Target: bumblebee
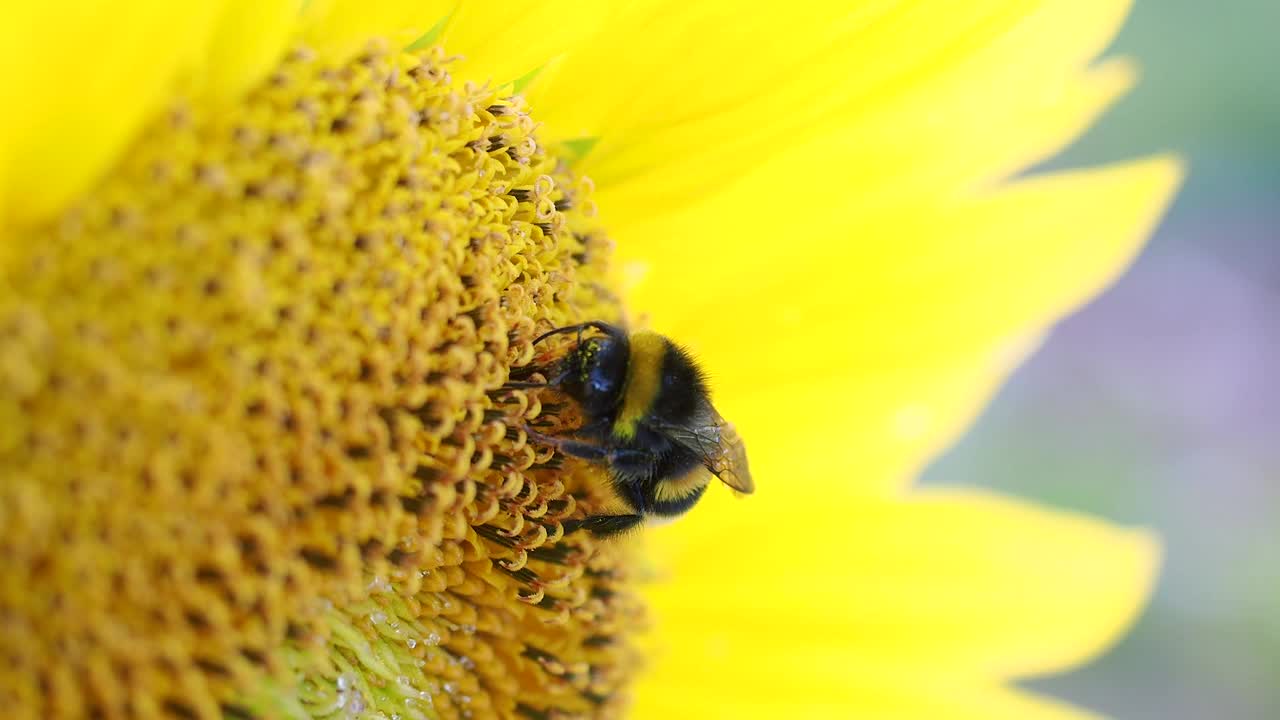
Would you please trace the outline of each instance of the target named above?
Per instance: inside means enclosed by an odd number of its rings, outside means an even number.
[[[686,512],[699,500],[714,477],[739,493],[750,494],[754,490],[743,443],[731,424],[727,423],[711,405],[705,376],[687,351],[657,333],[642,330],[631,334],[611,324],[595,321],[554,329],[533,340],[535,345],[553,336],[576,332],[578,340],[569,352],[552,367],[548,383],[509,383],[508,387],[550,387],[560,390],[579,404],[584,418],[582,425],[567,435],[547,435],[525,428],[531,440],[555,448],[568,455],[607,465],[616,496],[629,507],[631,513],[591,516],[565,523],[565,532],[585,529],[600,537],[616,535],[636,527],[647,518],[672,519]],[[584,333],[594,330],[601,334],[584,338]]]

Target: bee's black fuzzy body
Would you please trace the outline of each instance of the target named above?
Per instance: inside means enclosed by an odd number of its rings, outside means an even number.
[[[585,529],[604,537],[636,528],[646,517],[673,518],[689,510],[700,498],[713,477],[719,477],[740,492],[750,492],[752,487],[740,441],[711,405],[705,377],[688,352],[657,333],[642,331],[628,335],[623,329],[600,321],[556,329],[538,338],[535,343],[553,335],[576,332],[579,340],[557,364],[550,383],[580,404],[585,422],[571,435],[547,436],[531,432],[533,439],[556,447],[567,454],[607,464],[617,496],[633,511],[628,514],[591,516],[568,524],[566,530]],[[582,334],[590,330],[602,332],[584,339]]]

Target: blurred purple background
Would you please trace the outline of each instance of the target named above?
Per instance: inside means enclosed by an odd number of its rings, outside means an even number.
[[[1166,563],[1156,598],[1138,628],[1102,661],[1068,675],[1027,684],[1125,720],[1280,717],[1280,440],[1280,241],[1280,4],[1271,0],[1234,0],[1217,4],[1188,0],[1139,0],[1112,53],[1137,57],[1144,68],[1143,84],[1053,167],[1078,166],[1172,149],[1189,158],[1192,175],[1168,218],[1132,271],[1098,300],[1060,325],[1044,348],[1012,379],[970,434],[925,473],[926,484],[972,483],[1158,530],[1166,541]]]

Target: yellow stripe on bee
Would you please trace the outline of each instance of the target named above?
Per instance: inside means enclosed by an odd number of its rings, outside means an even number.
[[[612,430],[614,437],[626,440],[635,437],[637,424],[649,411],[660,389],[663,360],[667,347],[665,339],[660,335],[647,331],[639,331],[629,337],[630,351],[622,404]]]
[[[702,467],[698,466],[683,476],[674,478],[664,479],[657,483],[655,490],[655,500],[660,503],[677,501],[703,489],[708,485],[713,476]]]

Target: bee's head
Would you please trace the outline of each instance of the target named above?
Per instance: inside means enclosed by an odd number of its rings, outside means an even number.
[[[582,339],[565,358],[561,376],[561,388],[579,403],[585,415],[592,419],[605,416],[619,405],[626,379],[629,355],[629,343],[625,332],[610,327],[606,335]]]

